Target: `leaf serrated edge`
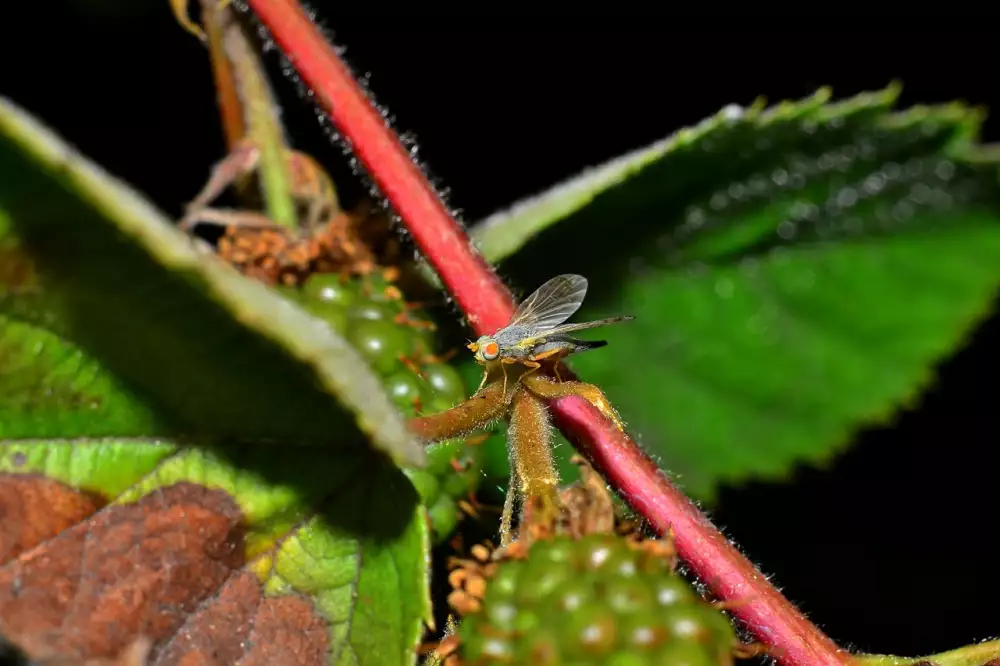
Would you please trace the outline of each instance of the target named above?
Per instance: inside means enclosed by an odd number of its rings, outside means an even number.
[[[880,111],[884,114],[876,121],[887,130],[898,130],[933,121],[954,125],[955,131],[948,144],[947,153],[953,158],[1000,164],[1000,146],[985,147],[976,145],[985,115],[985,109],[956,102],[938,105],[918,105],[899,111],[891,111],[902,91],[902,82],[892,81],[882,90],[864,92],[832,103],[832,87],[821,87],[810,96],[797,100],[784,100],[768,107],[764,98],[757,98],[750,106],[729,105],[692,127],[681,128],[665,138],[596,166],[590,167],[539,194],[520,200],[472,225],[468,231],[477,249],[489,261],[494,263],[509,257],[522,247],[538,232],[572,215],[604,191],[622,183],[662,157],[704,139],[720,127],[737,122],[747,123],[761,130],[775,123],[799,120],[821,122],[847,118],[863,112]],[[518,233],[511,235],[509,224],[517,220]]]

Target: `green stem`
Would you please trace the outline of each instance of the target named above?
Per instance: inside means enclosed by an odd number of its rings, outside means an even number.
[[[987,666],[1000,662],[1000,639],[967,646],[933,656],[913,658],[906,658],[887,655],[859,655],[855,658],[860,666]]]
[[[246,120],[247,136],[261,151],[258,171],[265,208],[269,218],[276,223],[291,229],[297,229],[299,225],[295,206],[292,199],[286,160],[289,150],[278,115],[278,107],[266,78],[261,61],[239,23],[228,8],[220,11],[228,13],[230,19],[224,26],[223,45],[234,72]]]

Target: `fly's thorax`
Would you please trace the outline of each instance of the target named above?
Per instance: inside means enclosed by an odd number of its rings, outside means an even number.
[[[523,344],[528,340],[538,335],[536,329],[526,325],[513,325],[498,331],[494,336],[494,338],[501,348],[501,356],[508,358],[525,358],[530,354],[531,345]]]
[[[513,325],[500,330],[493,336],[503,349],[507,349],[515,346],[523,340],[537,335],[537,331],[531,327],[526,325]]]

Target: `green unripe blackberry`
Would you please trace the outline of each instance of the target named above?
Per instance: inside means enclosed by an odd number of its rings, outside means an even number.
[[[427,509],[430,520],[435,544],[439,543],[451,535],[457,526],[459,519],[459,509],[454,499],[446,495],[439,495],[434,504]]]
[[[286,298],[296,302],[302,302],[302,289],[296,285],[277,285],[272,288]]]
[[[392,285],[377,274],[362,279],[344,280],[336,274],[314,274],[298,287],[277,287],[282,294],[296,301],[312,314],[324,320],[358,350],[382,379],[389,396],[406,417],[443,411],[464,400],[467,394],[462,378],[450,365],[426,359],[435,351],[433,332],[419,323],[426,320],[416,308],[406,306],[398,297],[391,297]],[[427,509],[436,543],[444,540],[453,532],[460,515],[459,502],[474,493],[480,478],[479,448],[467,445],[463,439],[438,444],[428,449],[430,464],[426,470],[405,470]]]
[[[348,316],[351,321],[364,320],[392,320],[395,313],[389,305],[384,303],[366,302],[360,302],[351,307],[347,310]]]
[[[536,541],[523,553],[469,569],[455,579],[464,585],[453,604],[464,616],[458,631],[462,666],[484,666],[492,664],[608,665],[627,666],[725,666],[732,664],[737,638],[726,616],[699,598],[690,585],[673,571],[669,561],[653,549],[612,534],[589,534],[576,540],[566,535]],[[466,593],[472,580],[486,591],[481,600],[471,599]]]
[[[375,302],[387,302],[393,300],[389,295],[389,291],[393,286],[384,276],[378,273],[373,273],[366,278],[360,288],[359,292],[364,300]]]
[[[458,522],[460,511],[459,502],[468,498],[475,492],[481,477],[479,461],[480,447],[459,439],[454,439],[438,443],[428,448],[428,466],[422,471],[433,476],[438,482],[437,494],[432,498],[422,496],[430,514],[435,542],[439,543],[449,536]]]
[[[307,308],[311,314],[322,319],[334,329],[338,334],[343,335],[347,334],[349,321],[347,312],[343,307],[336,303],[321,301],[314,301],[309,303]]]
[[[316,303],[323,303],[337,306],[344,309],[354,304],[358,297],[358,289],[355,283],[343,280],[340,276],[332,274],[318,274],[310,277],[303,285],[301,290],[303,302]]]
[[[406,468],[405,473],[417,491],[425,505],[429,506],[435,503],[441,494],[441,489],[439,479],[425,470],[413,469]]]
[[[409,369],[402,369],[393,373],[385,379],[385,386],[390,396],[400,409],[407,415],[412,411],[425,393],[425,382],[417,375]]]
[[[349,325],[348,338],[352,344],[369,362],[379,374],[386,375],[396,370],[399,363],[399,358],[406,355],[408,343],[406,333],[400,326],[388,321],[362,320],[353,322]]]
[[[422,369],[427,382],[435,394],[455,404],[460,402],[466,398],[466,391],[463,380],[457,371],[451,366],[440,363],[429,363]]]

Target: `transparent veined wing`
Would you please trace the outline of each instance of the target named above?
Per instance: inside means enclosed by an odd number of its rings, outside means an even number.
[[[539,330],[545,330],[563,323],[579,309],[587,292],[588,282],[583,276],[572,274],[563,274],[550,279],[524,300],[518,307],[509,325],[530,325]]]
[[[595,321],[567,324],[550,328],[545,331],[546,336],[553,336],[610,325],[616,323],[634,320],[634,316],[627,315],[616,316]]]

